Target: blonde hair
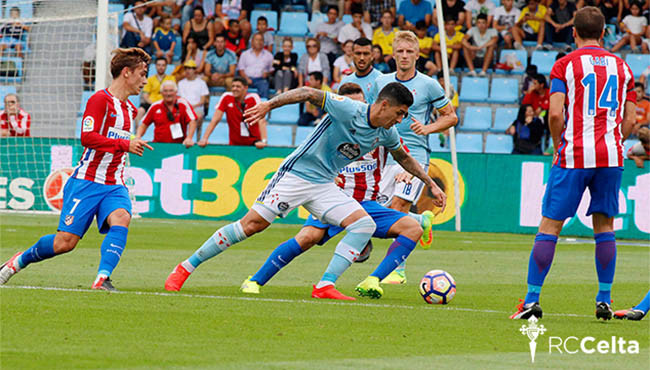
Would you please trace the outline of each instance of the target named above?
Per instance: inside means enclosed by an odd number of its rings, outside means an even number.
[[[642,143],[646,143],[646,144],[650,142],[650,129],[647,128],[647,127],[643,127],[638,130],[638,135],[639,139]]]
[[[176,92],[178,89],[177,84],[172,80],[166,80],[162,82],[161,87],[161,91],[164,87],[169,86],[173,87]]]
[[[407,42],[413,44],[418,50],[419,52],[419,42],[417,36],[411,31],[399,31],[397,32],[396,32],[394,37],[392,46],[395,48],[398,42]]]

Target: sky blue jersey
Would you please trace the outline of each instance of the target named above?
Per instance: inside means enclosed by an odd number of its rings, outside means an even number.
[[[429,154],[428,137],[415,134],[409,127],[413,122],[412,118],[416,119],[425,125],[429,123],[431,113],[433,108],[440,109],[450,103],[446,96],[440,84],[435,80],[420,72],[416,72],[415,76],[408,80],[404,81],[397,79],[396,72],[385,74],[377,77],[369,93],[366,97],[367,103],[372,103],[376,100],[377,96],[383,87],[392,82],[400,82],[410,90],[413,95],[414,102],[410,107],[408,111],[408,116],[399,124],[395,126],[400,135],[403,139],[411,154],[419,163],[428,163]]]
[[[326,91],[322,107],[327,114],[315,128],[308,138],[283,161],[278,171],[280,175],[284,172],[288,172],[313,183],[327,183],[332,182],[342,168],[358,159],[378,146],[385,146],[389,151],[397,150],[401,146],[399,134],[394,126],[389,129],[371,127],[369,123],[369,105],[335,94]]]
[[[348,83],[354,83],[358,85],[362,88],[366,101],[371,89],[374,82],[378,77],[383,75],[383,73],[373,68],[366,76],[360,77],[357,76],[356,72],[343,77],[339,86]]]

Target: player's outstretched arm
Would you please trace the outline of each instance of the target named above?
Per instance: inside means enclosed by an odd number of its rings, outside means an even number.
[[[144,148],[148,148],[149,150],[153,150],[153,148],[144,141],[138,138],[132,138],[129,142],[129,153],[131,153],[135,154],[139,156],[143,156]]]
[[[434,200],[434,204],[444,210],[446,203],[446,195],[435,183],[428,175],[416,160],[401,147],[396,150],[390,152],[393,157],[406,171],[422,180],[431,190]]]
[[[413,123],[411,123],[410,127],[416,134],[421,135],[428,135],[434,133],[442,132],[453,126],[457,125],[458,118],[453,107],[451,103],[450,103],[445,106],[439,110],[440,115],[438,119],[434,122],[428,125],[425,125],[413,118]]]
[[[309,102],[317,106],[322,107],[325,96],[325,91],[307,87],[303,87],[288,91],[277,96],[266,102],[262,102],[250,108],[245,111],[244,117],[250,125],[256,124],[267,115],[270,110],[286,105],[291,104],[305,102]]]
[[[622,128],[623,140],[626,140],[632,132],[636,121],[636,104],[629,100],[625,102],[624,109],[624,114],[622,124]]]

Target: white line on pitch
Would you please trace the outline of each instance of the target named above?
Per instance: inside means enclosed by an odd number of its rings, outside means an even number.
[[[380,308],[415,309],[463,311],[469,312],[488,313],[508,315],[508,312],[494,310],[476,309],[448,306],[431,306],[427,305],[415,306],[372,303],[350,302],[344,302],[333,300],[322,300],[318,299],[306,300],[300,299],[296,300],[292,299],[252,297],[242,297],[178,293],[156,292],[130,291],[117,291],[110,294],[124,294],[153,296],[174,297],[201,298],[206,299],[229,300],[280,303],[293,303],[316,304],[341,305]],[[32,290],[55,291],[71,292],[94,293],[103,293],[102,291],[87,289],[31,286],[6,286],[0,286],[0,289],[15,289]],[[545,313],[549,316],[555,316],[589,318],[594,317],[590,315],[569,314],[561,313]]]

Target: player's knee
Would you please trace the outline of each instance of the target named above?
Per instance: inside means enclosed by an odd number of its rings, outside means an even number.
[[[357,220],[346,227],[346,230],[349,232],[360,233],[372,235],[376,229],[376,224],[372,218],[368,215],[366,215]]]
[[[65,253],[72,251],[75,247],[79,239],[79,237],[73,234],[69,233],[57,233],[54,240],[53,245],[53,249],[56,254],[60,254]]]
[[[119,226],[128,227],[130,223],[131,217],[130,213],[124,209],[118,209],[109,215],[107,221],[110,226]]]

